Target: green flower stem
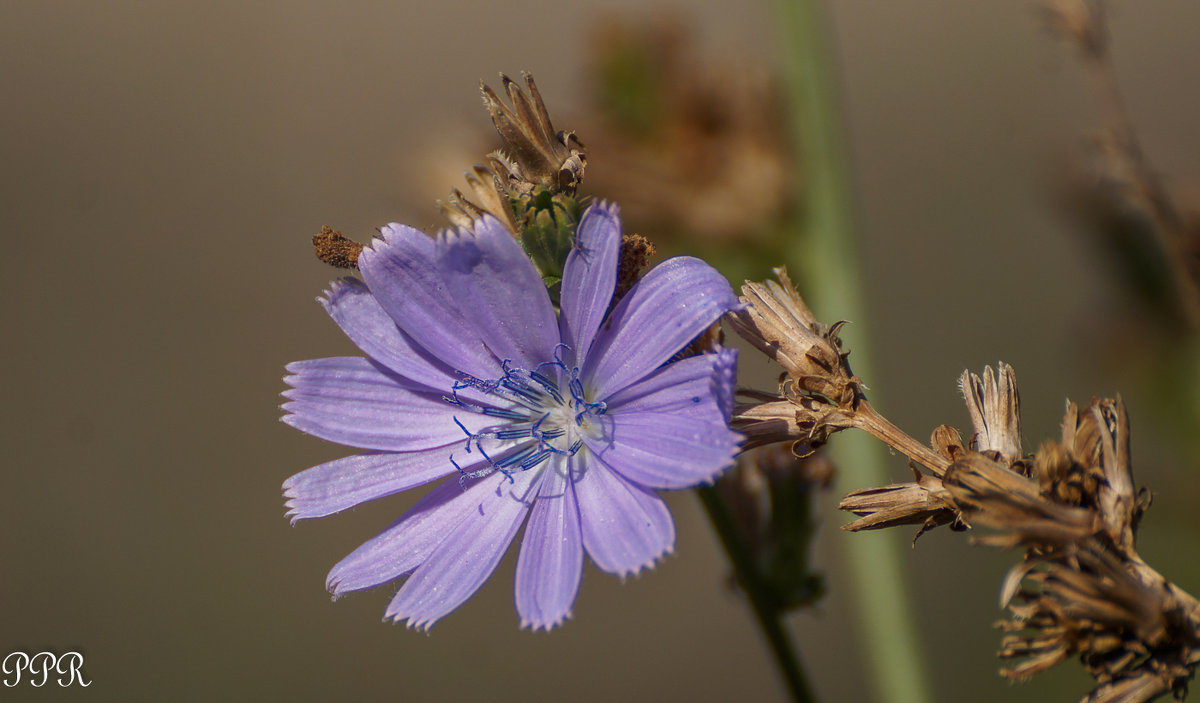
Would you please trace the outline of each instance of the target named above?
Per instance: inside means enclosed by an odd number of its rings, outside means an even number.
[[[787,259],[814,310],[828,317],[856,322],[842,334],[853,351],[852,363],[857,376],[872,379],[865,311],[857,253],[851,189],[834,80],[834,69],[827,41],[829,30],[820,0],[774,0],[793,122],[792,134],[805,174],[800,197],[802,214],[789,241]],[[853,535],[843,541],[859,617],[859,636],[866,649],[877,700],[887,703],[920,703],[931,700],[910,602],[908,582],[899,555],[904,553],[899,537],[891,534]],[[863,433],[841,433],[830,442],[829,449],[843,485],[855,488],[883,485],[892,482],[884,468],[883,447]]]
[[[737,581],[750,604],[787,686],[794,703],[810,703],[815,701],[800,663],[794,644],[784,625],[785,613],[764,578],[726,501],[714,486],[700,486],[697,491],[703,505],[718,535],[734,569]]]

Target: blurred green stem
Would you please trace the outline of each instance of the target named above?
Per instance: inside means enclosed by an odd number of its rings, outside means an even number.
[[[737,581],[750,604],[794,703],[810,703],[815,701],[793,643],[784,623],[785,612],[774,592],[766,582],[727,503],[714,486],[699,486],[697,492],[734,569]]]
[[[799,220],[785,255],[813,309],[824,316],[856,322],[843,335],[850,343],[854,372],[863,379],[872,379],[866,319],[853,218],[853,204],[831,52],[827,39],[831,35],[821,0],[774,0],[792,119],[792,137],[804,172]],[[887,533],[852,535],[843,540],[859,621],[859,638],[865,646],[877,700],[886,703],[922,703],[931,700],[911,604],[908,580],[899,556],[904,551],[897,536]],[[883,446],[862,433],[842,433],[828,447],[843,486],[858,488],[890,484],[883,463]]]

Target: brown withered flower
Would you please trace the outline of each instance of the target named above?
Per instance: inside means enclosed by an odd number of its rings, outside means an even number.
[[[919,534],[946,523],[955,529],[986,528],[986,534],[972,538],[975,543],[1024,551],[1023,560],[1008,573],[1002,588],[1002,603],[1010,614],[1000,652],[1003,675],[1020,680],[1071,657],[1079,657],[1098,684],[1084,700],[1127,703],[1146,701],[1168,692],[1181,699],[1200,659],[1200,602],[1159,575],[1135,551],[1134,533],[1149,498],[1135,489],[1131,466],[1129,421],[1122,400],[1092,400],[1083,410],[1068,402],[1059,440],[1044,443],[1035,455],[1024,455],[1015,372],[1006,363],[977,375],[965,371],[959,381],[973,430],[965,446],[960,433],[945,424],[934,431],[929,447],[902,432],[871,407],[861,381],[852,373],[834,327],[819,324],[780,268],[779,282],[747,283],[743,289],[745,309],[732,315],[732,328],[784,368],[778,394],[741,390],[732,424],[747,436],[746,447],[791,439],[800,447],[819,445],[839,430],[856,426],[909,457],[914,481],[853,491],[838,506],[860,517],[844,528],[853,531],[917,524]]]
[[[982,377],[964,370],[959,383],[974,430],[969,446],[970,450],[991,456],[1000,461],[1011,464],[1022,458],[1019,398],[1016,386],[1015,374],[1011,366],[1000,361],[997,374],[991,367],[985,367]]]
[[[753,393],[750,402],[736,405],[732,425],[748,437],[748,446],[792,440],[814,447],[824,443],[834,433],[855,426],[898,448],[938,477],[950,461],[902,432],[871,407],[865,397],[865,385],[851,370],[838,333],[844,321],[828,326],[818,321],[796,290],[784,268],[775,268],[778,281],[748,282],[742,288],[745,309],[729,316],[730,325],[737,333],[783,368],[778,394]]]
[[[777,267],[774,271],[780,281],[748,282],[742,288],[745,309],[729,316],[731,327],[751,344],[783,367],[785,373],[780,382],[780,395],[772,397],[768,403],[753,403],[736,412],[733,425],[756,443],[797,439],[814,446],[824,443],[831,433],[854,426],[853,412],[863,399],[861,382],[852,373],[837,333],[842,323],[827,327],[817,321],[792,284],[785,269]]]
[[[727,243],[741,249],[765,240],[795,205],[797,160],[786,141],[784,101],[778,82],[767,68],[741,57],[711,58],[698,47],[687,21],[678,14],[668,12],[636,17],[611,17],[596,24],[591,49],[592,107],[580,117],[598,157],[590,176],[593,185],[623,204],[623,215],[664,244],[686,240],[693,249],[699,240]]]
[[[914,481],[905,483],[853,491],[845,496],[839,504],[838,509],[856,514],[861,518],[841,527],[848,531],[861,531],[916,524],[921,526],[913,539],[914,545],[918,538],[926,532],[941,525],[950,524],[952,529],[961,530],[966,528],[941,479],[914,469]]]
[[[506,75],[501,74],[503,89],[513,106],[506,105],[490,87],[481,82],[483,102],[504,144],[501,149],[489,154],[492,166],[506,187],[520,195],[525,195],[540,187],[554,192],[572,194],[582,179],[586,165],[586,150],[573,131],[555,131],[532,75],[524,73],[528,95]]]

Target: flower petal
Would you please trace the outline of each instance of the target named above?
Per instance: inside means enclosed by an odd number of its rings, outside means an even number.
[[[327,578],[327,590],[336,595],[374,587],[393,580],[415,569],[427,560],[436,548],[461,522],[480,509],[481,504],[490,499],[498,483],[508,481],[502,474],[495,474],[463,487],[458,478],[452,478],[439,485],[423,497],[398,520],[381,533],[363,544],[333,567]]]
[[[396,379],[366,359],[354,357],[335,357],[290,363],[286,368],[292,374],[283,380],[294,388],[282,394],[290,400],[281,407],[289,413],[282,418],[285,423],[317,437],[353,447],[389,451],[412,451],[447,445],[466,436],[454,421],[453,407],[434,395],[414,392],[401,386]]]
[[[736,370],[736,350],[722,349],[718,354],[700,354],[671,363],[656,370],[640,380],[620,390],[606,400],[608,414],[620,412],[675,412],[680,411],[693,412],[700,407],[720,409],[726,397],[731,397],[732,385],[726,386],[728,379],[725,370],[731,363]]]
[[[448,460],[456,446],[446,446],[415,452],[392,452],[359,454],[318,465],[290,477],[283,485],[289,515],[293,524],[300,520],[327,516],[362,503],[397,493],[444,476],[456,470]],[[485,461],[481,457],[475,464],[462,466],[464,471],[471,471]]]
[[[384,616],[396,621],[407,620],[410,627],[428,630],[434,623],[466,601],[494,571],[527,514],[529,509],[528,499],[538,484],[534,480],[540,472],[524,471],[513,475],[513,482],[501,474],[486,478],[470,491],[474,498],[471,509],[461,517],[429,557],[407,580],[389,604]]]
[[[585,358],[608,308],[614,292],[621,244],[621,228],[617,205],[601,202],[590,207],[584,214],[578,226],[574,245],[565,263],[560,297],[561,307],[560,327],[562,340],[575,356],[570,365],[577,366]]]
[[[456,301],[459,294],[443,278],[437,264],[437,246],[431,237],[410,227],[393,223],[382,229],[382,239],[376,239],[362,251],[358,261],[359,268],[368,286],[388,315],[419,345],[433,356],[452,368],[480,378],[492,378],[500,375],[500,363],[483,343],[479,333],[467,322]]]
[[[630,290],[610,315],[608,326],[599,333],[583,368],[584,387],[590,389],[594,397],[601,398],[644,376],[662,364],[726,312],[740,305],[731,287],[723,276],[705,262],[691,257],[675,257],[655,267]]]
[[[522,542],[516,569],[515,598],[522,627],[548,630],[560,624],[571,615],[571,608],[577,594],[582,572],[583,552],[579,512],[565,457],[556,457],[546,468],[537,500],[532,509]]]
[[[732,465],[742,435],[728,429],[722,416],[710,397],[705,420],[689,413],[667,412],[620,412],[605,416],[607,442],[584,435],[585,444],[592,454],[627,479],[647,488],[662,489],[680,489],[711,481],[722,471]]]
[[[454,291],[464,318],[479,334],[498,359],[513,361],[516,366],[530,370],[554,358],[554,351],[560,340],[555,313],[544,283],[533,264],[509,231],[494,218],[486,217],[475,222],[475,232],[449,231],[440,234],[437,243],[439,269],[447,285]]]
[[[584,547],[596,565],[604,571],[625,575],[632,574],[652,565],[657,559],[673,549],[675,534],[673,520],[664,502],[654,494],[625,480],[598,460],[593,460],[581,478],[574,482],[580,512]]]
[[[325,297],[318,299],[346,335],[369,357],[404,379],[413,383],[409,387],[419,390],[431,390],[449,395],[460,378],[451,368],[433,358],[398,327],[366,285],[358,279],[348,277],[333,281]],[[458,391],[460,397],[478,404],[493,405],[487,396],[468,386]]]

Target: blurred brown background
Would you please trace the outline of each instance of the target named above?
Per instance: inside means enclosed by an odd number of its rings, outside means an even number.
[[[426,635],[379,623],[389,588],[330,603],[322,586],[328,567],[403,511],[410,495],[290,528],[278,489],[287,475],[347,452],[293,431],[276,421],[284,362],[353,351],[313,299],[336,274],[313,259],[308,237],[326,222],[360,238],[391,219],[429,228],[439,222],[431,202],[469,162],[431,169],[430,146],[491,137],[476,91],[478,79],[530,69],[562,128],[582,98],[588,31],[599,19],[595,4],[460,2],[114,2],[8,2],[0,10],[0,195],[8,244],[3,289],[3,466],[0,470],[0,652],[77,649],[85,654],[90,689],[4,689],[4,699],[181,700],[779,700],[783,694],[746,611],[727,587],[725,565],[692,495],[672,496],[679,529],[675,556],[626,584],[588,568],[571,623],[549,635],[517,631],[510,559],[477,596]],[[833,17],[859,201],[877,376],[868,380],[888,415],[919,438],[939,423],[966,424],[954,383],[961,370],[1008,360],[1021,379],[1027,447],[1055,433],[1064,398],[1123,392],[1131,405],[1137,478],[1158,493],[1142,532],[1143,554],[1193,593],[1200,588],[1197,466],[1160,446],[1139,389],[1121,386],[1096,360],[1107,343],[1104,320],[1120,303],[1098,256],[1049,202],[1048,172],[1103,117],[1075,57],[1041,26],[1034,2],[837,2]],[[938,701],[1073,700],[1087,688],[1075,666],[1015,689],[995,675],[996,588],[1012,556],[981,550],[942,530],[908,551]],[[1199,4],[1178,0],[1113,2],[1114,52],[1122,87],[1149,156],[1178,191],[1200,174]],[[823,500],[820,566],[829,573],[829,598],[791,621],[822,701],[869,700],[837,558],[843,540],[882,537],[842,534],[831,494]],[[778,51],[769,6],[706,1],[685,11],[709,55],[771,62]]]

